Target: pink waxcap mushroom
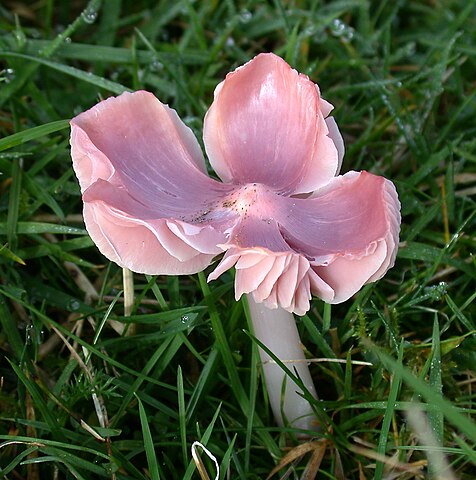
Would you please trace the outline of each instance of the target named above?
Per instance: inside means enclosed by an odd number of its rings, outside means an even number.
[[[85,224],[92,238],[107,258],[134,271],[152,274],[189,274],[204,270],[219,253],[226,253],[208,279],[213,280],[232,267],[236,267],[235,292],[237,298],[246,293],[271,308],[280,308],[301,315],[309,310],[312,294],[330,303],[342,302],[352,296],[365,284],[380,279],[395,262],[400,224],[400,206],[394,185],[384,178],[367,172],[351,172],[337,177],[344,151],[343,141],[334,119],[328,116],[333,106],[321,98],[318,87],[274,54],[261,54],[228,75],[215,91],[215,99],[205,118],[204,143],[211,163],[223,183],[208,177],[199,143],[174,111],[147,92],[126,93],[106,100],[71,120],[71,148],[74,168],[83,194]]]

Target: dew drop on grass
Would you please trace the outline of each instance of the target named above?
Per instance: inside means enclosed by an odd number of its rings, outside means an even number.
[[[97,11],[93,9],[87,9],[83,11],[81,15],[84,22],[88,24],[92,24],[96,21],[97,17]]]
[[[27,345],[31,345],[33,341],[34,330],[34,326],[30,324],[26,326],[25,338],[26,342]]]
[[[343,40],[347,42],[349,42],[353,39],[354,35],[354,29],[351,27],[346,27],[346,28],[342,36]]]
[[[27,346],[28,345],[36,344],[38,345],[44,342],[45,334],[44,330],[40,330],[36,329],[34,325],[30,324],[26,326],[25,338]]]
[[[13,68],[7,68],[2,72],[3,74],[3,79],[5,83],[10,83],[15,78],[16,74]]]
[[[27,40],[25,35],[23,31],[17,28],[13,31],[13,35],[17,43],[17,44],[20,48],[24,46]]]
[[[346,25],[339,19],[334,19],[331,24],[330,28],[333,35],[338,37],[343,35],[345,33],[346,29]]]
[[[158,72],[162,70],[163,70],[164,66],[162,62],[161,63],[158,59],[154,59],[151,63],[150,66],[150,70],[153,72]]]
[[[243,9],[240,13],[240,21],[243,23],[248,23],[252,18],[252,14],[249,10]]]
[[[181,323],[185,324],[189,322],[189,316],[187,315],[183,315],[181,318]]]
[[[71,311],[75,311],[79,310],[80,306],[80,302],[74,299],[69,302],[69,307]]]

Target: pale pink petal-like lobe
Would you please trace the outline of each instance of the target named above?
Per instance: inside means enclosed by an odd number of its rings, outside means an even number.
[[[345,148],[343,139],[334,117],[326,117],[325,120],[328,131],[328,136],[333,142],[338,152],[338,167],[337,171],[341,171],[340,170],[345,152]]]
[[[88,232],[102,254],[119,265],[140,273],[153,274],[190,274],[202,271],[212,260],[215,254],[202,254],[193,250],[187,251],[186,260],[181,260],[177,258],[187,250],[187,244],[177,239],[175,247],[175,256],[170,254],[159,238],[160,234],[167,227],[156,225],[152,226],[133,218],[128,217],[100,202],[85,203],[83,213],[84,219]]]
[[[346,300],[359,291],[361,287],[365,284],[379,280],[394,264],[397,253],[401,218],[400,213],[400,205],[395,187],[392,182],[384,179],[383,184],[383,199],[386,210],[386,216],[388,224],[386,235],[376,243],[373,250],[364,256],[356,255],[347,255],[337,256],[335,260],[326,266],[313,267],[317,274],[334,289],[336,295],[329,303],[339,303]]]
[[[73,119],[71,139],[73,164],[80,183],[85,204],[84,217],[89,233],[103,254],[120,265],[138,272],[173,274],[193,273],[202,270],[221,249],[217,245],[227,240],[223,230],[234,222],[235,213],[221,210],[216,216],[210,214],[233,189],[206,176],[203,157],[199,145],[189,128],[182,123],[175,112],[147,92],[137,92],[132,94],[128,93],[104,101]]]
[[[237,184],[262,183],[285,195],[311,192],[326,184],[337,173],[339,162],[339,151],[332,137],[335,133],[334,129],[330,132],[321,109],[321,104],[327,114],[330,110],[330,103],[321,100],[315,84],[306,76],[296,72],[285,61],[273,54],[260,54],[248,63],[227,75],[226,79],[215,89],[215,99],[206,116],[204,126],[204,143],[212,166],[223,181]]]
[[[376,247],[377,242],[385,238],[390,230],[394,228],[393,218],[399,210],[398,198],[387,194],[390,183],[386,178],[364,172],[350,172],[331,180],[327,186],[314,193],[312,198],[306,199],[276,196],[274,217],[287,244],[296,251],[301,252],[316,265],[326,265],[336,256],[351,255],[355,257],[370,254]]]

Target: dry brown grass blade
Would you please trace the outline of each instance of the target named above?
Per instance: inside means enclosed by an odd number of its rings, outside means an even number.
[[[363,467],[360,461],[358,462],[359,474],[359,480],[367,480],[364,473]]]
[[[334,448],[335,456],[335,462],[334,475],[336,479],[337,480],[345,480],[346,477],[344,472],[344,468],[342,463],[342,459],[339,450],[338,450]]]
[[[322,450],[322,457],[328,444],[327,440],[317,440],[303,443],[290,450],[280,461],[276,467],[271,471],[266,480],[268,480],[276,474],[280,470],[284,468],[290,464],[301,458],[308,453]],[[308,480],[314,477],[307,477]],[[315,460],[316,462],[318,457],[317,456]],[[322,460],[321,458],[319,465]]]
[[[377,461],[383,462],[387,466],[392,469],[416,475],[415,479],[416,478],[422,478],[423,468],[427,467],[427,461],[423,460],[410,463],[399,462],[396,458],[381,455],[374,451],[366,448],[355,445],[352,445],[348,448],[355,453]]]
[[[200,449],[212,460],[215,465],[216,472],[214,480],[218,480],[220,475],[220,471],[217,459],[216,460],[215,456],[201,443],[197,441],[192,444],[191,451],[192,457],[198,472],[202,480],[211,480],[209,475],[199,453],[198,449]]]
[[[327,446],[327,442],[320,442],[320,445],[314,450],[300,480],[315,480],[316,477],[321,465]]]
[[[445,242],[448,244],[450,241],[450,234],[449,223],[448,212],[447,199],[445,181],[445,177],[443,177],[443,181],[441,183],[441,187],[440,185],[441,190],[442,204],[441,202],[444,230],[444,234]]]
[[[197,469],[197,471],[200,476],[201,480],[210,480],[210,478],[207,472],[204,464],[200,456],[196,456],[198,457],[194,457],[194,462]]]

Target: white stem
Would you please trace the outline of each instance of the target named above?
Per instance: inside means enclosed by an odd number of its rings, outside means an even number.
[[[134,302],[134,281],[133,272],[127,268],[123,268],[123,277],[124,315],[127,317],[131,315]],[[125,336],[131,336],[135,334],[136,328],[136,323],[130,323],[127,329],[127,324],[122,327],[126,328]]]
[[[300,378],[307,390],[317,399],[316,390],[311,377],[308,365],[305,358],[293,314],[281,309],[270,309],[261,304],[254,301],[251,295],[247,295],[254,336],[262,343],[293,372]],[[273,412],[279,425],[284,425],[283,414],[291,426],[306,430],[315,430],[317,426],[317,421],[309,402],[301,396],[302,391],[292,379],[288,377],[279,365],[275,363],[265,351],[259,348],[268,394]],[[283,383],[286,378],[284,399],[282,395]]]
[[[124,316],[131,316],[132,309],[134,302],[134,280],[132,271],[126,268],[123,268],[123,274],[124,308]]]

